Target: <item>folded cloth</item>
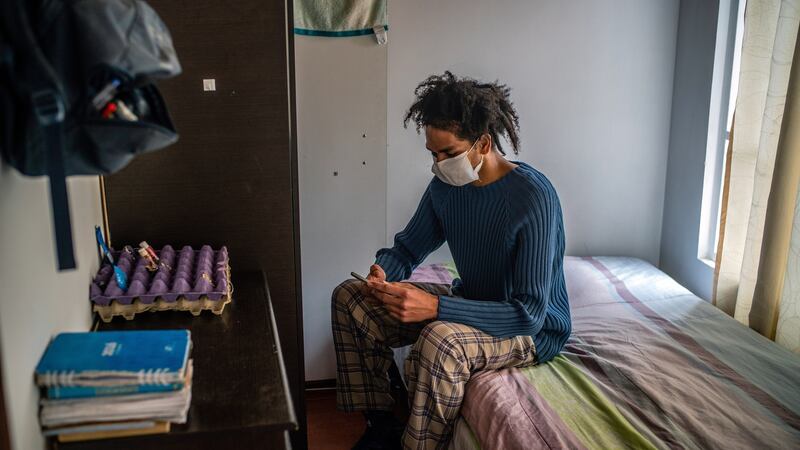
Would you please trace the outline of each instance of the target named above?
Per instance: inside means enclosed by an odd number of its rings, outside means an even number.
[[[304,35],[343,37],[373,34],[375,27],[382,27],[388,31],[388,25],[386,11],[386,0],[340,0],[333,2],[326,0],[295,0],[294,5],[294,33]]]

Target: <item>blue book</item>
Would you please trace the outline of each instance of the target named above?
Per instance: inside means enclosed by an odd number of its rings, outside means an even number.
[[[191,345],[189,330],[156,330],[152,331],[125,331],[62,333],[56,336],[50,343],[36,368],[36,383],[43,387],[62,386],[103,387],[134,385],[166,385],[184,382],[186,368]]]
[[[179,383],[159,384],[137,384],[113,386],[51,386],[47,388],[47,398],[56,399],[65,399],[97,397],[138,394],[170,392],[179,390],[184,387],[184,382]]]

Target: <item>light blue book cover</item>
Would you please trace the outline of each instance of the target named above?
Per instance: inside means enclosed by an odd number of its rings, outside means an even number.
[[[64,333],[57,335],[49,344],[36,369],[37,384],[44,386],[113,386],[137,384],[141,385],[182,383],[191,345],[189,330],[148,330],[146,331],[123,331]]]

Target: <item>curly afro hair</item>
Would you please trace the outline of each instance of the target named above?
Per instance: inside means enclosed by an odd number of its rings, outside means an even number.
[[[407,112],[403,122],[406,129],[410,120],[416,124],[417,133],[424,125],[453,132],[459,138],[474,141],[484,134],[490,134],[499,152],[505,156],[499,137],[504,135],[512,147],[515,154],[519,154],[519,118],[510,99],[510,87],[497,83],[483,83],[468,77],[459,78],[448,71],[441,75],[432,75],[418,85],[414,92],[416,99]]]

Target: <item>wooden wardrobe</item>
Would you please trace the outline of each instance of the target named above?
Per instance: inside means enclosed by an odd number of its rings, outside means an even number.
[[[302,319],[298,212],[292,2],[281,0],[147,0],[169,27],[184,72],[180,76],[158,83],[180,136],[178,143],[164,150],[141,156],[121,172],[105,178],[105,197],[111,239],[115,246],[146,241],[157,248],[165,244],[229,246],[233,269],[263,269],[267,274],[287,375],[300,429],[292,437],[294,448],[306,448]],[[205,92],[203,80],[213,80],[216,90]]]

